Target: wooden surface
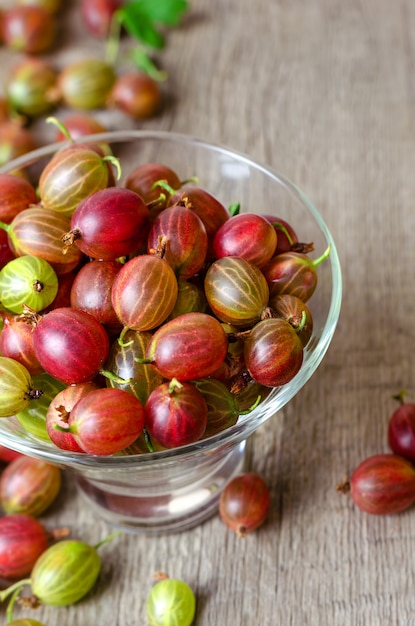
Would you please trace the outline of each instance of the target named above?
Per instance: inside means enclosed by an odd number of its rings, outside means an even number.
[[[76,606],[62,609],[44,608],[30,614],[50,626],[134,626],[145,623],[145,601],[154,571],[161,570],[187,581],[197,594],[197,626],[415,625],[414,573],[415,509],[392,517],[367,516],[355,508],[348,497],[336,493],[336,484],[368,455],[387,450],[386,425],[396,405],[391,396],[403,387],[408,389],[408,400],[415,400],[414,318],[415,136],[415,4],[410,0],[289,0],[192,0],[190,11],[181,27],[169,33],[167,50],[158,57],[171,76],[165,87],[168,101],[161,116],[136,125],[122,115],[99,115],[111,128],[138,127],[184,132],[228,145],[274,167],[301,187],[323,214],[337,242],[343,270],[344,300],[338,329],[328,354],[316,374],[286,409],[260,429],[249,441],[248,467],[266,477],[272,492],[272,509],[266,526],[244,540],[238,539],[215,517],[190,532],[159,538],[125,535],[102,549],[103,571],[95,593]],[[110,529],[90,516],[68,476],[60,499],[43,519],[48,526],[70,525],[73,535],[93,543],[107,535]],[[103,45],[84,33],[76,1],[65,3],[63,31],[53,60],[58,64],[87,52],[103,54]],[[0,52],[3,75],[12,57],[3,47]],[[46,141],[50,129],[36,123],[36,133]],[[18,609],[15,617],[28,613]]]

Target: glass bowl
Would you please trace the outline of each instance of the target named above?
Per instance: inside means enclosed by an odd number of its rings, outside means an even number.
[[[342,290],[340,265],[334,241],[322,217],[302,191],[281,175],[241,154],[220,145],[213,145],[197,138],[167,132],[132,130],[97,134],[77,141],[108,143],[123,167],[119,186],[134,167],[144,162],[161,162],[175,170],[183,181],[197,175],[199,185],[213,194],[226,206],[239,201],[242,211],[275,215],[291,223],[302,241],[314,242],[314,251],[309,256],[319,256],[330,245],[330,255],[318,268],[318,286],[308,304],[313,316],[313,334],[305,349],[303,367],[290,383],[275,389],[249,414],[242,415],[234,426],[212,437],[178,449],[126,456],[103,457],[62,451],[51,444],[34,439],[12,419],[0,419],[0,444],[22,453],[45,460],[71,470],[83,495],[99,516],[112,526],[133,532],[152,534],[182,531],[200,523],[216,512],[221,491],[228,481],[243,470],[246,439],[270,418],[278,419],[277,414],[308,381],[323,359],[334,334],[340,311]],[[26,169],[32,177],[38,174],[54,152],[67,144],[66,142],[46,146],[20,157],[0,168],[2,173]]]

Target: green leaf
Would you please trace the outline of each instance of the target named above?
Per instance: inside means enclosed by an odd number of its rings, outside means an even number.
[[[116,12],[116,18],[124,27],[131,36],[141,41],[152,48],[161,49],[165,46],[165,39],[162,33],[158,30],[156,25],[176,26],[184,12],[188,9],[188,0],[133,0],[121,6]]]
[[[146,14],[149,19],[154,23],[164,24],[168,26],[176,26],[182,16],[188,8],[188,0],[139,0],[134,4],[139,4],[142,12]]]
[[[146,12],[141,10],[141,4],[142,0],[137,2],[128,3],[117,11],[117,18],[122,24],[129,34],[135,38],[141,40],[144,44],[157,49],[164,48],[165,42],[163,35],[154,27],[153,22]]]
[[[137,67],[149,75],[150,77],[159,82],[165,81],[167,78],[167,74],[164,70],[160,70],[154,63],[150,57],[147,54],[143,48],[137,47],[132,51],[132,55],[133,61],[136,67]]]
[[[241,206],[239,202],[234,202],[229,205],[228,210],[231,216],[235,216],[235,215],[239,214]]]

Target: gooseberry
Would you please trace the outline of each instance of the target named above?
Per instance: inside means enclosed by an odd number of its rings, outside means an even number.
[[[190,626],[194,619],[196,607],[196,601],[195,596],[191,588],[182,580],[166,578],[157,582],[151,590],[148,596],[146,605],[147,617],[151,626]]]
[[[145,427],[151,439],[157,441],[162,447],[173,448],[192,443],[200,439],[205,431],[207,422],[208,408],[202,393],[194,386],[189,383],[181,383],[174,379],[160,385],[152,391],[145,405]]]
[[[28,307],[34,311],[40,311],[48,306],[53,302],[58,290],[58,279],[55,271],[49,262],[43,259],[32,255],[23,255],[9,261],[0,271],[0,287],[1,301],[4,307],[15,313],[23,313],[24,307]]]
[[[394,453],[402,456],[415,463],[415,403],[404,403],[404,398],[405,392],[401,391],[395,398],[400,402],[400,405],[392,414],[389,421],[387,434],[389,446]]]
[[[239,536],[243,537],[257,528],[264,523],[268,515],[270,507],[270,492],[267,484],[261,476],[252,472],[247,472],[234,477],[225,487],[221,494],[219,502],[219,514],[222,521]]]
[[[345,493],[349,492],[353,501],[362,511],[372,514],[382,515],[398,513],[410,507],[415,501],[415,467],[410,461],[396,454],[377,454],[367,458],[356,467],[349,480],[345,480],[337,486],[337,490]]]
[[[18,579],[23,577],[29,575],[37,559],[48,548],[48,534],[42,523],[33,516],[22,514],[11,514],[0,517],[0,577],[8,579]]]
[[[3,508],[8,514],[21,513],[38,517],[50,507],[60,492],[61,484],[61,469],[57,466],[42,460],[23,455],[9,463],[0,476],[0,501]]]

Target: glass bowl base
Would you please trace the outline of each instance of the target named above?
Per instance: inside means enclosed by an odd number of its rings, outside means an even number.
[[[110,525],[124,531],[139,534],[156,535],[181,532],[193,528],[209,518],[217,512],[221,493],[225,485],[235,476],[244,470],[246,441],[242,441],[221,459],[220,464],[214,466],[210,473],[195,481],[174,490],[170,490],[152,495],[137,495],[138,489],[126,489],[121,493],[105,484],[95,482],[80,475],[76,476],[77,485],[88,506],[93,508],[98,517]]]

